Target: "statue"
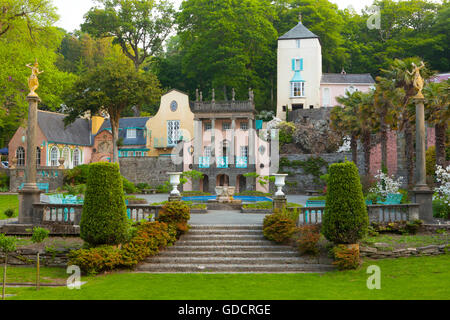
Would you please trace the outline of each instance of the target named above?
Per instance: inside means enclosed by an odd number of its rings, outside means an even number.
[[[417,91],[417,95],[413,97],[419,99],[424,99],[422,92],[424,84],[424,81],[420,73],[420,70],[425,67],[424,62],[422,61],[420,66],[416,66],[415,63],[412,63],[413,67],[413,71],[412,72],[408,71],[407,72],[410,76],[414,75],[413,84],[414,87]]]
[[[34,65],[27,64],[26,66],[32,70],[32,73],[30,77],[29,78],[28,83],[30,91],[29,96],[38,96],[36,92],[35,92],[39,86],[38,75],[43,73],[45,71],[39,71],[37,59],[36,58]]]

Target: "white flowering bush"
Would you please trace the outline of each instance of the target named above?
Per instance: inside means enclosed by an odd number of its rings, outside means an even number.
[[[436,179],[439,185],[439,187],[435,188],[435,190],[434,199],[438,199],[445,203],[445,204],[450,205],[450,165],[445,168],[441,167],[443,166],[437,165],[436,168],[435,175],[436,173]]]
[[[399,190],[403,182],[403,177],[399,177],[398,179],[395,179],[394,176],[390,176],[379,170],[375,176],[376,182],[376,186],[371,189],[370,190],[371,193],[375,193],[383,198],[386,198],[388,194],[395,194],[399,193]]]

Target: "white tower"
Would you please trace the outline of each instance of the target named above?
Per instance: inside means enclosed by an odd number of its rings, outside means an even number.
[[[278,39],[277,66],[278,89],[277,96],[277,117],[286,121],[286,110],[308,109],[320,107],[320,86],[322,74],[322,58],[321,47],[319,37],[306,28],[302,23],[300,18],[300,23]]]

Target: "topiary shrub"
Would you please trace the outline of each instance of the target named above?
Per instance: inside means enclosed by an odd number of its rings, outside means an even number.
[[[14,209],[9,208],[4,211],[4,215],[8,218],[12,218],[13,217],[15,212]]]
[[[88,179],[80,225],[80,235],[83,240],[93,246],[106,244],[115,245],[122,243],[127,239],[129,225],[127,221],[126,207],[124,197],[123,186],[118,164],[103,163],[95,163],[90,165],[89,175]]]
[[[163,207],[158,216],[157,221],[164,222],[168,224],[176,227],[177,231],[177,238],[189,230],[188,222],[190,219],[190,207],[185,203],[181,201],[173,201],[165,203]]]
[[[337,244],[352,244],[356,243],[366,235],[369,222],[368,215],[357,167],[354,163],[348,161],[344,163],[337,163],[330,166],[329,171],[330,175],[329,179],[326,205],[323,218],[322,231],[324,235],[328,240]]]
[[[296,225],[290,214],[285,210],[283,211],[274,213],[265,217],[263,224],[263,233],[265,237],[269,240],[281,243],[287,242],[292,236],[296,230]]]

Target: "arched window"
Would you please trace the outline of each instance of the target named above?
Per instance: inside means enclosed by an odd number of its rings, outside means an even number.
[[[71,163],[70,154],[70,149],[67,147],[63,149],[63,157],[65,161],[64,162],[64,166],[66,169],[70,168],[70,161]]]
[[[16,153],[17,162],[17,166],[24,166],[25,164],[25,149],[21,146],[17,148]]]
[[[36,152],[36,165],[39,166],[41,165],[41,151],[40,147],[37,147]]]
[[[51,150],[50,154],[51,166],[58,166],[58,161],[59,151],[57,147],[53,147]]]
[[[81,164],[80,159],[80,151],[78,148],[74,150],[73,155],[73,166],[75,167]]]

